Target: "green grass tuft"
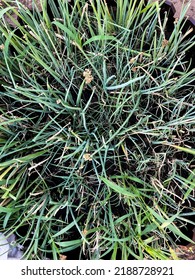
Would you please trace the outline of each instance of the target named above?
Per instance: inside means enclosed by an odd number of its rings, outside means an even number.
[[[48,5],[43,5],[42,14],[35,8],[31,12],[18,3],[19,10],[8,7],[0,11],[0,231],[7,233],[16,233],[19,243],[24,245],[24,257],[28,259],[59,259],[60,254],[81,259],[169,259],[178,242],[191,242],[190,236],[185,235],[185,227],[195,224],[192,218],[195,209],[194,188],[194,132],[195,120],[194,69],[187,55],[194,47],[194,36],[190,30],[182,33],[185,22],[185,9],[174,26],[172,33],[167,37],[167,14],[161,16],[159,4],[142,1],[116,0],[116,7],[109,7],[104,0],[76,1],[48,1]],[[14,29],[6,22],[4,16],[11,10],[17,14],[21,23],[17,22]],[[49,9],[53,12],[53,17],[48,13]]]

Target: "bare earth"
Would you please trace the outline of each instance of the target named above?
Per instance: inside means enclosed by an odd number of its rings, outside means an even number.
[[[34,1],[30,0],[19,0],[17,1],[21,3],[30,9],[32,9],[32,2]],[[40,4],[40,0],[36,0],[33,2],[36,2],[39,6]],[[7,0],[2,1],[4,0],[0,0],[0,6],[3,2],[7,2],[5,1]],[[17,2],[13,0],[13,1],[6,1],[8,2],[11,4],[11,2],[14,4],[14,2]]]
[[[177,18],[179,18],[183,7],[189,3],[190,1],[190,5],[187,11],[186,15],[193,25],[195,25],[195,0],[166,0],[165,3],[172,7],[174,13],[174,17]],[[162,0],[152,0],[155,1],[162,2]]]
[[[175,18],[179,18],[181,12],[182,6],[188,4],[190,2],[191,2],[190,7],[189,7],[187,12],[186,15],[193,24],[194,26],[195,24],[195,0],[166,0],[167,4],[173,5],[175,13],[174,16]]]
[[[27,8],[31,10],[33,9],[33,1],[31,0],[18,0],[18,2],[19,2],[25,6]],[[7,16],[5,14],[5,18],[6,22],[8,22],[11,26],[15,27],[16,26],[14,22]],[[40,11],[41,11],[41,1],[43,0],[34,0],[34,4],[35,2],[37,6]],[[2,7],[3,8],[7,7],[5,3],[6,1],[7,0],[0,0],[0,11]],[[17,6],[16,1],[12,0],[14,1],[7,1],[7,2],[15,8],[17,9]],[[13,16],[14,20],[17,20],[17,15],[12,13],[12,18]]]

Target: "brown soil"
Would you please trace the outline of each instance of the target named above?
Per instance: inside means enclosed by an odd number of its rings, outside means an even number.
[[[182,10],[183,6],[187,5],[190,1],[191,3],[187,11],[186,15],[194,26],[195,24],[195,0],[166,0],[165,3],[169,5],[173,8],[175,18],[179,18]],[[155,1],[161,2],[163,0],[152,0]]]
[[[31,10],[32,10],[33,7],[32,2],[33,4],[32,0],[19,0],[18,2],[22,3],[25,7]],[[17,25],[7,16],[5,16],[6,21],[12,26],[14,27]],[[17,6],[16,1],[8,1],[6,2],[10,4],[8,5],[11,5],[15,8],[17,9]],[[8,6],[5,4],[6,0],[0,0],[0,10],[2,6],[4,8]],[[41,11],[41,0],[36,0],[33,2],[35,2],[40,11]],[[12,16],[14,19],[15,20],[17,19],[17,15],[14,13],[13,12]]]
[[[22,3],[23,5],[30,9],[32,9],[32,5],[33,1],[32,0],[19,0],[18,2]],[[40,4],[41,0],[35,0],[34,3],[35,1],[40,8],[41,5]],[[14,6],[14,3],[16,3],[16,1],[7,1],[11,6],[11,2]],[[0,6],[3,2],[7,2],[5,1],[7,0],[0,0]]]
[[[178,246],[175,250],[175,255],[176,255],[178,259],[183,260],[195,260],[195,245],[193,243],[189,243],[189,244],[185,246],[181,245]],[[192,241],[194,241],[195,243],[195,227],[193,230],[193,234]]]

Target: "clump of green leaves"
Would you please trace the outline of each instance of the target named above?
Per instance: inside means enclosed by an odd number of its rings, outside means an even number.
[[[195,122],[193,77],[195,72],[185,54],[194,47],[194,35],[187,39],[191,31],[181,32],[185,22],[185,9],[178,21],[174,23],[174,27],[169,39],[166,33],[168,15],[161,16],[159,4],[142,1],[117,0],[115,5],[110,7],[105,0],[76,1],[47,1],[43,3],[42,12],[38,11],[35,4],[33,11],[26,10],[19,2],[18,9],[8,7],[0,12],[0,80],[1,84],[0,109],[0,230],[10,234],[15,232],[25,248],[25,259],[58,259],[61,253],[71,258],[71,253],[77,252],[76,259],[118,259],[168,259],[179,238],[188,242],[192,240],[182,232],[185,226],[194,223],[190,218],[194,211],[194,153],[191,149],[194,144],[194,126]],[[18,14],[19,21],[14,29],[8,25],[3,17],[9,9]]]

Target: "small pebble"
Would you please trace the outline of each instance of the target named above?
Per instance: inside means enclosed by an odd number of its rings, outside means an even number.
[[[17,260],[22,259],[23,254],[21,248],[21,246],[16,243],[16,236],[13,234],[7,238],[5,236],[3,233],[0,233],[0,260]]]

